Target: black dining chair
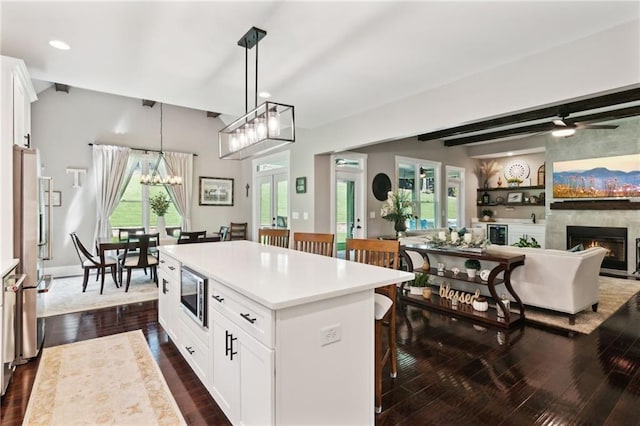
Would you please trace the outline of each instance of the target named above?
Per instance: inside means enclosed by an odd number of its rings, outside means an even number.
[[[157,255],[157,248],[160,242],[159,233],[153,234],[138,234],[128,242],[124,252],[124,256],[118,261],[119,268],[120,280],[122,283],[122,273],[125,268],[127,271],[127,279],[125,293],[129,288],[131,277],[132,269],[143,269],[150,268],[151,272],[151,277],[158,286],[157,267],[159,260]],[[129,252],[136,252],[138,255],[128,256]]]
[[[182,244],[196,242],[200,239],[206,237],[206,231],[181,231],[178,237],[177,244]]]
[[[82,291],[85,292],[87,287],[90,270],[95,269],[100,272],[103,267],[111,269],[111,273],[115,284],[117,288],[119,287],[116,273],[117,261],[115,257],[111,256],[105,256],[104,265],[99,256],[95,256],[87,250],[85,246],[81,242],[75,232],[71,232],[70,235],[82,267],[84,271],[84,275],[82,287]],[[100,295],[103,293],[104,285],[104,276],[102,276],[100,291]]]

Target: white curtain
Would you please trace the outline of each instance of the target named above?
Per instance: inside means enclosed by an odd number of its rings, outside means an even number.
[[[191,208],[193,185],[193,154],[173,152],[165,152],[164,155],[167,171],[170,174],[182,177],[183,185],[167,186],[167,190],[176,208],[182,219],[181,224],[182,230],[187,231],[191,229]]]
[[[109,219],[121,199],[138,161],[133,161],[130,155],[131,149],[126,147],[106,145],[97,145],[93,144],[93,162],[96,190],[96,227],[94,237],[95,242],[100,238],[109,238],[112,234],[111,227]]]

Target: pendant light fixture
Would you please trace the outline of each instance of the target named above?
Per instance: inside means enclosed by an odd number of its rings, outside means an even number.
[[[160,102],[160,149],[157,160],[150,173],[144,174],[140,176],[140,184],[145,185],[157,186],[166,185],[174,186],[177,185],[182,185],[182,176],[175,176],[169,173],[169,169],[167,166],[163,151],[163,104]],[[165,169],[167,173],[166,177],[162,177],[159,169],[161,162],[164,162]]]
[[[267,101],[259,106],[257,105],[258,91],[258,45],[261,39],[267,35],[266,31],[253,27],[238,41],[238,45],[245,49],[245,114],[223,129],[219,131],[219,158],[224,159],[243,159],[255,155],[262,154],[286,144],[295,142],[294,106]],[[255,83],[254,110],[248,111],[248,51],[255,46]]]

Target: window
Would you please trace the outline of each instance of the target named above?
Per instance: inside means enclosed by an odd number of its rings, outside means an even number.
[[[447,182],[447,226],[453,228],[459,228],[463,227],[465,223],[464,204],[464,192],[465,194],[464,180],[465,170],[462,168],[451,166],[446,166]]]
[[[166,192],[165,186],[148,186],[140,184],[140,176],[155,165],[155,157],[151,157],[146,155],[141,155],[131,178],[118,205],[110,218],[111,225],[114,230],[114,235],[117,235],[117,228],[124,227],[138,227],[143,226],[151,232],[155,232],[155,225],[157,222],[157,217],[151,210],[149,206],[149,197],[160,192]],[[166,226],[179,226],[181,218],[172,202],[165,217]]]
[[[398,191],[409,191],[414,207],[414,217],[407,221],[407,228],[411,230],[435,228],[440,226],[441,219],[438,213],[439,205],[439,187],[440,163],[417,159],[396,157],[396,166],[398,182]]]

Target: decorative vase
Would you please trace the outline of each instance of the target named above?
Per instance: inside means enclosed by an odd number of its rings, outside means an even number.
[[[467,274],[470,279],[475,279],[477,271],[476,269],[466,269]]]
[[[424,287],[422,291],[423,298],[427,299],[431,299],[430,298],[432,294],[432,290],[431,287]]]
[[[422,295],[423,293],[423,287],[418,287],[410,286],[410,294],[413,295]]]
[[[394,224],[394,228],[396,232],[402,232],[406,231],[406,223],[404,219],[405,218],[400,218],[396,219]]]
[[[479,297],[479,298],[473,301],[472,304],[474,310],[478,311],[483,312],[488,310],[488,301],[483,297]]]
[[[164,216],[157,216],[156,232],[160,234],[160,237],[165,237],[167,236],[166,229],[166,224]]]
[[[502,183],[501,177],[499,177],[497,183],[498,187],[501,187],[503,182]]]

